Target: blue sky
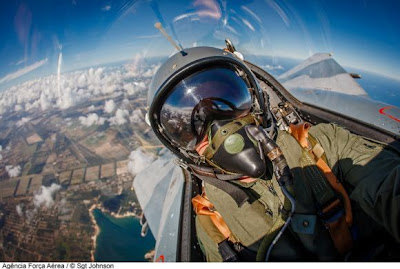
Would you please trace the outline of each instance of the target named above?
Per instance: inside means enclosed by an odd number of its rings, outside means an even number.
[[[218,0],[162,1],[151,0],[139,1],[67,0],[15,1],[9,0],[4,3],[0,11],[0,86],[10,85],[22,79],[55,73],[57,69],[58,53],[63,52],[63,63],[62,70],[66,71],[93,65],[135,58],[139,55],[144,56],[170,55],[175,51],[153,26],[155,22],[162,21],[167,31],[185,47],[208,45],[222,47],[224,38],[229,37],[243,53],[270,55],[304,59],[317,52],[333,52],[335,58],[340,64],[373,72],[400,79],[400,21],[398,13],[400,9],[400,1],[334,0],[325,1],[297,0],[278,1],[272,0],[246,1],[240,0],[228,1]]]

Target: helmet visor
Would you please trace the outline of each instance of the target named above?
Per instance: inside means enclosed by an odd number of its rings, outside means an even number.
[[[250,85],[242,78],[234,68],[219,67],[199,71],[187,77],[179,82],[171,91],[160,110],[160,122],[167,137],[180,146],[192,151],[198,143],[202,140],[210,123],[214,120],[232,120],[248,114],[252,105],[252,96],[249,90]]]

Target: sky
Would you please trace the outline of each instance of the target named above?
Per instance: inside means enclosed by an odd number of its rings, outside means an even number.
[[[400,1],[356,0],[327,0],[323,1],[309,0],[256,0],[252,1],[238,0],[194,0],[190,1],[130,0],[105,1],[101,0],[26,0],[11,0],[4,2],[0,11],[0,89],[36,77],[57,73],[60,52],[62,55],[62,72],[124,60],[135,59],[139,57],[168,56],[174,53],[174,49],[154,27],[154,23],[160,21],[171,36],[184,47],[190,47],[202,45],[224,47],[224,38],[230,38],[238,49],[244,54],[268,55],[300,59],[304,59],[318,52],[332,52],[335,58],[340,64],[380,74],[400,80],[400,20],[397,13],[400,8]]]

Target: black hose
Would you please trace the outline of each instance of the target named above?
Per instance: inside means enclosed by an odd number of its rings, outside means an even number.
[[[267,253],[265,257],[265,261],[269,261],[269,257],[273,247],[279,239],[290,223],[290,222],[295,211],[295,201],[293,197],[290,193],[286,188],[285,186],[281,186],[281,189],[286,198],[287,197],[291,204],[291,210],[288,217],[285,222],[281,229],[272,242],[269,247]]]
[[[261,144],[263,152],[271,161],[274,167],[274,174],[285,197],[289,200],[291,208],[288,217],[279,232],[269,246],[268,250],[265,256],[265,261],[268,261],[271,252],[273,247],[279,239],[289,225],[293,215],[295,211],[295,200],[292,195],[288,190],[287,187],[291,187],[293,184],[293,177],[289,167],[284,156],[279,147],[274,140],[269,138],[268,134],[260,127],[252,125],[245,126],[246,133],[260,144]]]

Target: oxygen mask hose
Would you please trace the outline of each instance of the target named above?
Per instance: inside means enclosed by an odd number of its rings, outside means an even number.
[[[271,161],[273,165],[273,171],[277,181],[284,195],[290,203],[290,210],[287,218],[284,224],[278,233],[269,245],[269,247],[265,255],[261,257],[265,257],[265,261],[269,261],[268,260],[273,247],[279,239],[290,223],[292,217],[295,211],[295,200],[291,194],[293,187],[293,177],[291,173],[290,169],[282,152],[279,147],[274,140],[270,138],[262,128],[254,125],[248,125],[244,127],[248,136],[254,140],[258,142],[260,151],[261,149],[264,155],[268,157]],[[288,208],[285,200],[284,209]]]

